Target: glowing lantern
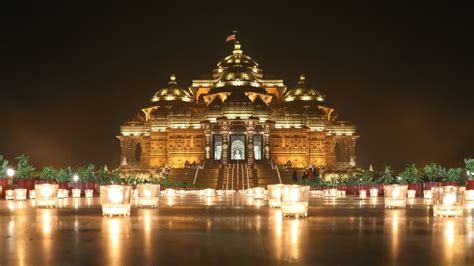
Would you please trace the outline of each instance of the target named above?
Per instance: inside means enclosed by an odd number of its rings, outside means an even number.
[[[138,198],[138,204],[143,207],[148,206],[154,208],[158,207],[160,189],[160,185],[158,184],[139,184],[138,186],[137,184]]]
[[[69,191],[66,189],[58,189],[57,193],[59,194],[57,196],[59,200],[60,199],[68,198],[69,194]]]
[[[100,186],[100,195],[102,207],[102,211],[104,216],[130,216],[131,200],[131,186],[115,185],[109,185],[105,186]]]
[[[168,197],[173,197],[177,196],[176,190],[171,188],[169,188],[165,190],[165,195]]]
[[[36,203],[38,207],[55,207],[57,206],[58,198],[58,185],[56,184],[36,184],[35,186],[36,198]]]
[[[469,190],[465,191],[465,200],[470,201],[474,201],[474,190]]]
[[[262,187],[254,187],[253,190],[253,194],[255,199],[263,199],[265,195],[265,189]]]
[[[378,197],[378,189],[376,188],[372,188],[369,190],[370,196],[370,197],[374,197],[372,198]]]
[[[32,199],[36,199],[36,194],[35,190],[29,190],[29,198]]]
[[[301,217],[305,217],[308,215],[309,197],[310,186],[290,185],[285,185],[282,189],[282,195],[281,208],[283,216],[294,217],[298,218]]]
[[[406,185],[384,185],[384,195],[385,207],[388,208],[406,208],[407,192],[408,186]]]
[[[85,189],[85,197],[88,198],[93,198],[93,194],[94,190],[90,189]]]
[[[8,200],[14,200],[14,194],[13,190],[9,189],[10,190],[6,190],[5,193],[5,199]]]
[[[216,192],[215,189],[209,188],[205,189],[204,190],[204,195],[207,197],[214,197],[216,196]]]
[[[432,193],[433,191],[433,215],[442,217],[445,216],[447,217],[452,216],[461,216],[463,211],[464,197],[465,187],[447,186],[441,187],[434,187]]]
[[[277,208],[281,207],[281,192],[282,188],[286,185],[278,184],[267,185],[268,192],[267,196],[269,207],[273,208]]]
[[[81,189],[72,189],[72,197],[75,198],[80,198],[81,196]]]
[[[14,192],[14,197],[16,201],[26,201],[27,197],[27,189],[15,189]]]
[[[338,195],[337,189],[333,188],[332,188],[330,189],[329,190],[329,197],[337,197]]]
[[[432,189],[428,190],[425,190],[423,191],[424,199],[432,199]]]
[[[367,195],[366,190],[359,190],[359,197],[362,198],[366,198]]]

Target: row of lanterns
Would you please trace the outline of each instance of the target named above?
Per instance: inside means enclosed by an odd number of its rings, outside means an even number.
[[[433,187],[429,190],[423,190],[423,197],[425,199],[432,200],[433,208],[433,215],[442,217],[457,216],[461,216],[462,214],[465,201],[474,201],[474,190],[465,190],[465,187],[457,186],[442,186],[440,187]],[[386,208],[406,208],[407,199],[414,199],[417,191],[408,189],[408,185],[384,185],[384,204]],[[313,191],[317,196],[332,197],[338,197],[345,196],[344,191],[333,188],[331,189]],[[373,188],[369,190],[370,197],[375,198],[379,195],[377,188]],[[363,199],[367,197],[367,190],[359,190],[359,198]]]

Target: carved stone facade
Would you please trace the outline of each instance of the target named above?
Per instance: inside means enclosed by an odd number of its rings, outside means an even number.
[[[357,138],[355,126],[348,122],[338,120],[338,116],[334,109],[325,105],[325,96],[307,84],[303,74],[295,87],[287,88],[282,80],[263,80],[263,72],[255,61],[243,53],[240,43],[236,40],[232,54],[220,61],[212,74],[212,79],[204,80],[194,80],[189,88],[183,88],[179,86],[174,75],[171,76],[168,86],[158,90],[151,100],[151,104],[142,109],[142,113],[122,125],[119,138],[121,146],[121,157],[130,164],[141,168],[184,167],[186,163],[198,163],[209,162],[225,164],[238,161],[252,164],[258,161],[272,161],[279,164],[291,162],[294,167],[306,167],[310,165],[324,167],[337,165],[355,166],[355,149]]]

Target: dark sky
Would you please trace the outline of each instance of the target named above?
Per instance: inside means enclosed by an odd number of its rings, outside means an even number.
[[[345,5],[339,1],[334,7],[312,1],[303,2],[253,1],[218,1],[206,4],[202,0],[164,4],[157,0],[154,6],[137,5],[133,6],[113,2],[102,4],[98,1],[92,5],[74,5],[69,1],[61,5],[36,1],[33,5],[2,8],[0,55],[0,108],[2,115],[0,130],[0,153],[11,159],[22,153],[28,154],[35,165],[74,166],[90,162],[115,166],[119,160],[119,143],[116,137],[121,123],[147,104],[154,91],[167,84],[170,73],[176,73],[180,85],[189,86],[192,79],[207,78],[218,61],[231,52],[231,47],[223,41],[236,28],[244,51],[259,62],[267,78],[283,78],[288,86],[294,86],[300,73],[305,73],[308,81],[326,95],[328,104],[336,108],[342,118],[356,122],[360,136],[357,148],[358,163],[362,166],[391,164],[398,168],[412,162],[423,164],[434,161],[450,166],[461,165],[463,157],[474,156],[473,54],[471,9],[459,6],[455,8],[445,5],[374,5],[356,1],[358,5]]]

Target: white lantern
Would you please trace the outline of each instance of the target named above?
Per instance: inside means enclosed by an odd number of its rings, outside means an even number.
[[[445,186],[441,187],[433,187],[433,215],[440,217],[453,217],[461,216],[463,211],[464,197],[465,187],[449,186]]]
[[[5,199],[8,200],[14,200],[14,191],[10,189],[9,189],[5,191]]]
[[[407,198],[408,198],[412,199],[416,197],[416,190],[407,190]]]
[[[253,194],[255,199],[264,199],[265,193],[265,189],[262,187],[254,187],[253,190]]]
[[[69,194],[69,191],[66,189],[58,189],[57,194],[58,192],[57,196],[59,200],[60,199],[68,198]]]
[[[15,189],[14,192],[14,197],[16,201],[26,201],[27,197],[27,189],[23,189],[19,188],[20,189]]]
[[[29,190],[29,198],[32,199],[36,199],[36,194],[35,190]]]
[[[215,197],[216,195],[216,190],[211,188],[206,188],[208,189],[204,189],[204,195],[207,197]]]
[[[85,189],[85,197],[88,198],[93,198],[93,194],[94,190],[92,189]]]
[[[176,190],[171,188],[167,188],[166,190],[165,188],[165,195],[168,197],[173,197],[177,196]]]
[[[139,184],[138,186],[137,184],[138,196],[138,204],[143,207],[148,206],[154,208],[158,207],[160,189],[160,185],[158,184]]]
[[[372,188],[369,190],[370,196],[370,197],[374,197],[372,198],[378,197],[378,189],[376,188]]]
[[[75,198],[80,198],[81,196],[81,189],[72,189],[72,197]]]
[[[329,190],[329,197],[337,197],[338,195],[337,189],[333,188],[332,188],[330,189]]]
[[[308,215],[309,197],[310,186],[290,185],[285,185],[282,189],[282,198],[281,205],[282,215],[287,216],[299,218],[300,217],[305,217]]]
[[[330,192],[329,189],[324,189],[323,192],[323,196],[325,197],[329,197],[330,196]]]
[[[267,196],[268,202],[269,207],[274,208],[279,208],[281,205],[281,191],[284,186],[285,185],[279,184],[273,184],[267,186],[268,192]]]
[[[359,197],[363,199],[364,197],[365,199],[367,195],[366,190],[359,190]]]
[[[384,185],[384,197],[385,207],[388,208],[405,208],[406,206],[408,185]]]
[[[55,207],[57,206],[58,198],[58,185],[56,184],[36,184],[35,186],[36,198],[36,203],[38,207]]]
[[[132,199],[134,200],[138,200],[138,195],[139,197],[138,193],[138,189],[132,189]]]
[[[474,190],[466,190],[465,193],[465,200],[470,201],[474,201]]]
[[[117,185],[107,185],[105,186],[101,186],[100,189],[101,190],[100,195],[102,207],[102,211],[104,216],[130,216],[131,200],[131,186]]]
[[[432,189],[428,190],[423,190],[424,199],[432,199]]]

